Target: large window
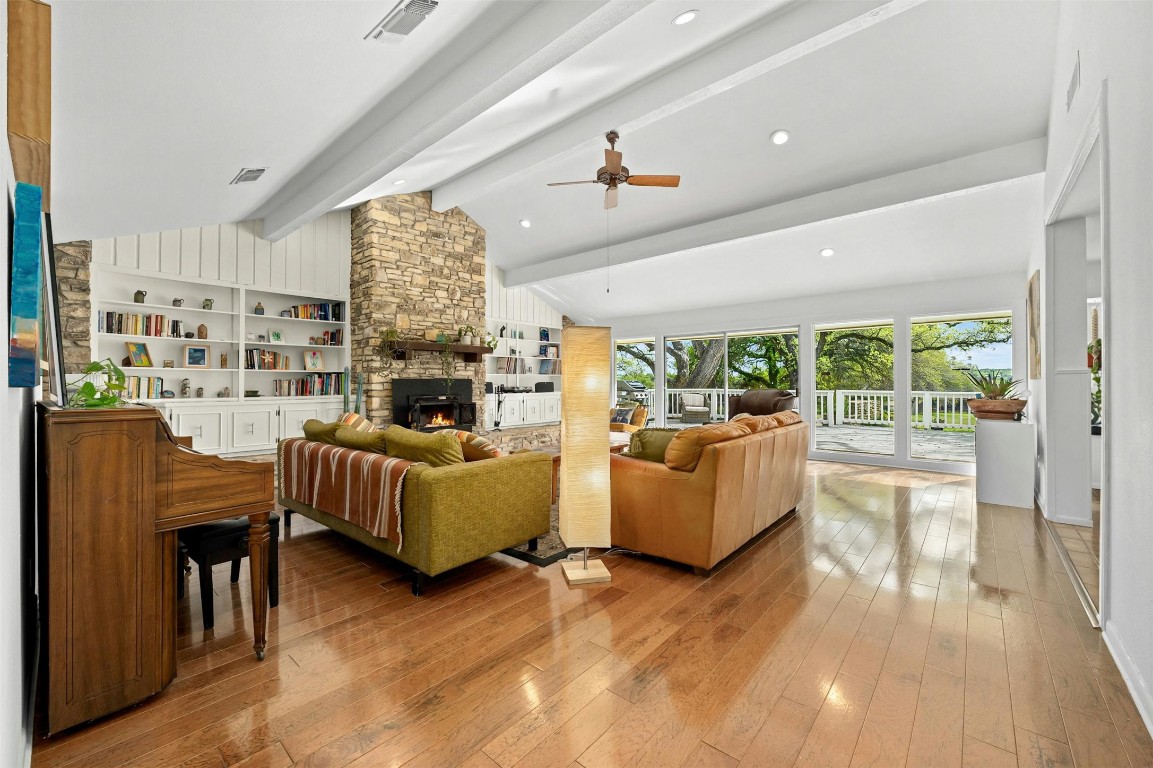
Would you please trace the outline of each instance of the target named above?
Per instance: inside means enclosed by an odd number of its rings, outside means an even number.
[[[911,416],[910,455],[914,458],[974,462],[974,419],[965,402],[976,395],[968,371],[977,370],[1012,377],[1012,318],[1003,316],[914,319],[911,325]]]
[[[814,395],[816,406],[815,443],[817,450],[893,455],[895,451],[894,431],[895,415],[893,372],[893,324],[871,324],[822,326],[815,330],[816,389]]]
[[[724,380],[725,343],[723,334],[716,335],[666,339],[665,348],[666,381],[665,404],[666,423],[671,427],[683,426],[722,421],[726,419]]]
[[[618,401],[629,401],[638,402],[648,407],[650,421],[656,417],[656,411],[653,407],[656,381],[655,377],[656,359],[655,339],[618,340],[616,344],[615,357],[616,391]]]
[[[776,389],[796,391],[799,383],[799,332],[794,328],[735,334],[727,335],[728,359],[727,371],[729,392],[735,394],[752,389]]]

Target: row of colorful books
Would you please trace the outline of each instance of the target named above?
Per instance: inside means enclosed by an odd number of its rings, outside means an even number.
[[[245,368],[251,370],[287,370],[291,368],[290,355],[266,349],[257,348],[245,349]]]
[[[344,310],[344,302],[327,302],[325,303],[294,305],[289,307],[290,317],[297,318],[338,322],[343,322]]]
[[[327,374],[314,374],[295,379],[274,379],[274,396],[304,396],[335,395],[344,394],[344,375],[340,373],[331,373]]]
[[[161,314],[144,314],[109,312],[101,310],[98,314],[98,330],[105,333],[176,338],[184,337],[184,322]]]
[[[529,373],[529,366],[527,360],[520,358],[509,357],[507,358],[502,358],[497,361],[495,373],[502,374],[524,374]]]
[[[324,331],[322,335],[314,337],[310,337],[309,343],[314,345],[335,346],[343,346],[343,329],[335,329],[337,330]]]
[[[160,377],[150,377],[128,376],[125,381],[127,389],[124,396],[128,399],[160,399],[164,388],[164,379]]]

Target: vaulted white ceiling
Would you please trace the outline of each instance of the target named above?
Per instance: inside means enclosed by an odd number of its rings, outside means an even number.
[[[1058,3],[921,0],[448,0],[399,47],[364,41],[363,36],[395,2],[235,0],[229,3],[54,0],[54,224],[60,240],[118,235],[261,217],[266,237],[277,238],[331,208],[399,191],[432,190],[434,207],[460,206],[487,229],[488,259],[506,270],[508,283],[549,288],[584,316],[603,315],[590,293],[608,241],[615,262],[650,275],[697,260],[750,259],[748,239],[779,231],[790,244],[814,223],[902,205],[1029,176],[1043,169]],[[546,182],[591,178],[603,161],[604,131],[620,129],[625,163],[633,173],[679,173],[680,189],[623,188],[619,208],[605,215],[600,186],[548,188]],[[894,221],[912,238],[918,216],[957,205],[976,206],[981,215],[1026,210],[1021,186],[1008,183],[1017,205],[982,207],[977,202],[1010,192],[988,191],[904,209]],[[898,281],[906,277],[884,259],[892,250],[862,241],[856,251]],[[630,312],[667,310],[672,295],[647,285]],[[990,252],[995,234],[1018,244],[1014,222],[1005,221],[969,245]],[[268,166],[264,178],[248,187],[227,185],[242,166]],[[957,257],[964,236],[951,249],[929,248],[921,262]],[[677,27],[671,19],[691,7],[701,11],[695,22]],[[767,137],[779,127],[791,131],[789,143],[775,147]],[[811,281],[788,289],[811,293],[821,286]]]

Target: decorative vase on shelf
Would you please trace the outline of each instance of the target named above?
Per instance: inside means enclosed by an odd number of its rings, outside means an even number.
[[[210,298],[207,298],[202,301],[202,309],[207,310],[212,310],[214,305],[214,299]]]
[[[257,302],[254,309],[254,315],[265,315],[265,308],[261,302]]]
[[[136,290],[134,294],[133,299],[134,303],[144,303],[147,292],[143,290]]]
[[[184,302],[183,298],[174,298],[172,301],[172,307],[182,307]]]
[[[197,339],[204,340],[208,339],[208,327],[204,324],[200,324],[197,329]]]

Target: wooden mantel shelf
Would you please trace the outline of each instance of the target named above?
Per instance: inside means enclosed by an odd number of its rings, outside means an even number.
[[[419,340],[401,340],[394,342],[395,347],[392,351],[393,359],[400,360],[406,359],[409,352],[418,351],[441,352],[444,346],[441,342]],[[483,356],[491,352],[488,346],[479,345],[450,344],[449,348],[453,353],[460,354],[466,363],[479,363]]]

